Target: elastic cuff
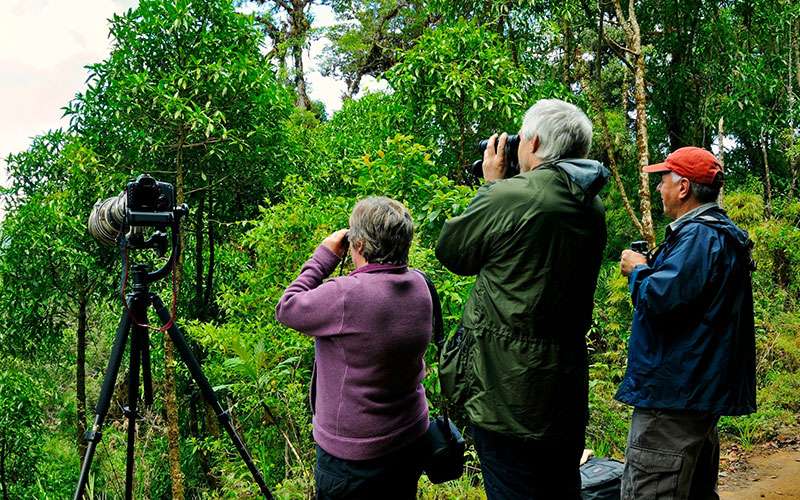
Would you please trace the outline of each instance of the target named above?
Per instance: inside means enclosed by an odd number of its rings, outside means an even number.
[[[331,250],[323,245],[319,245],[312,256],[312,260],[318,262],[325,272],[326,276],[333,272],[341,260],[342,259]]]

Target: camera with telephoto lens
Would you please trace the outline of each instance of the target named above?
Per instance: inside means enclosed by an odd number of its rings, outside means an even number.
[[[146,174],[141,174],[134,180],[127,183],[125,190],[118,195],[97,202],[89,216],[88,229],[92,236],[102,244],[113,247],[120,236],[124,236],[127,245],[132,248],[155,248],[162,256],[166,249],[165,231],[176,219],[176,214],[182,214],[188,209],[184,206],[177,207],[174,188],[172,184],[161,182]],[[153,235],[146,240],[144,236],[145,228],[155,228]]]
[[[518,156],[518,150],[520,142],[520,136],[516,134],[507,135],[507,140],[504,148],[506,169],[504,178],[514,177],[520,173],[520,168]],[[483,159],[474,161],[469,169],[471,174],[480,179],[483,175],[482,165]],[[478,149],[482,155],[488,146],[489,140],[483,140],[478,143]],[[499,134],[496,140],[496,146],[499,142]]]

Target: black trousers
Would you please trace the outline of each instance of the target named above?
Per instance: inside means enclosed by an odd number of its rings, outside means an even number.
[[[557,440],[549,441],[527,440],[490,431],[473,425],[471,431],[479,458],[488,500],[531,500],[535,499],[550,500],[580,500],[581,479],[579,469],[584,444],[582,440],[567,441]]]
[[[317,446],[317,460],[315,474],[317,500],[369,500],[373,499],[386,500],[412,500],[416,499],[418,481],[422,473],[422,462],[426,451],[424,435],[419,440],[401,449],[379,458],[368,460],[347,460],[335,457]]]
[[[717,485],[719,462],[719,444],[717,432],[718,417],[704,413],[668,410],[653,410],[636,408],[633,414],[626,452],[626,460],[622,483],[621,499],[626,500],[655,498],[669,500],[677,499],[718,500]]]

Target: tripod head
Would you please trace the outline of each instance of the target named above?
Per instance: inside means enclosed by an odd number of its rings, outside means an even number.
[[[169,212],[151,213],[132,212],[128,209],[117,240],[124,256],[131,250],[153,249],[159,257],[163,257],[166,253],[169,244],[170,254],[166,263],[156,271],[147,273],[144,279],[147,283],[151,283],[164,277],[170,272],[177,261],[181,251],[179,234],[181,219],[189,213],[188,204],[183,204],[173,207]],[[154,227],[154,231],[146,240],[144,237],[144,229],[148,227]],[[170,241],[168,242],[168,228],[170,235]]]

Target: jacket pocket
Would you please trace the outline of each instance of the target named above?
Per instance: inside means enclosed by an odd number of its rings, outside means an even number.
[[[667,499],[678,498],[678,481],[683,461],[682,455],[676,453],[659,450],[630,446],[626,454],[627,463],[623,482],[627,484],[622,489],[629,491],[634,499]]]
[[[348,478],[318,467],[315,470],[316,494],[316,500],[323,500],[340,498],[349,492]]]
[[[445,342],[439,360],[439,376],[442,392],[450,405],[461,406],[469,396],[472,376],[470,368],[470,360],[473,354],[475,340],[471,332],[460,325],[455,334]]]

